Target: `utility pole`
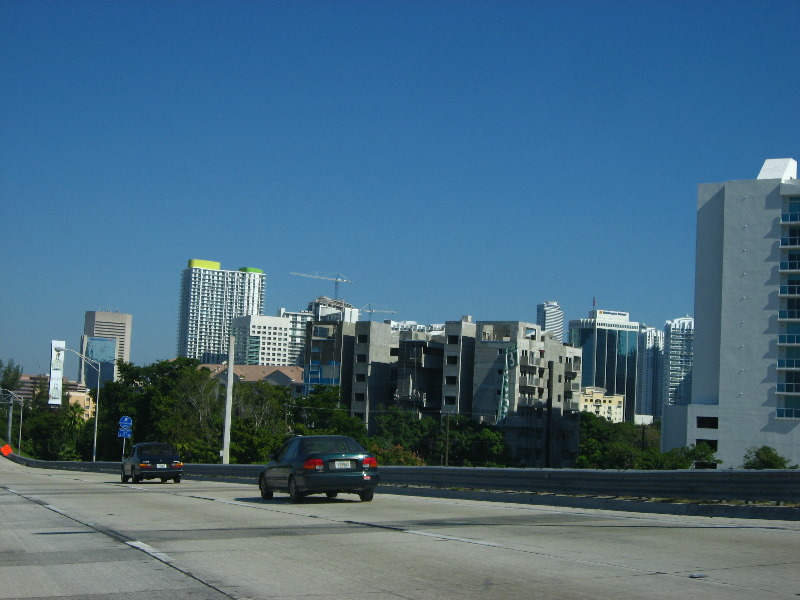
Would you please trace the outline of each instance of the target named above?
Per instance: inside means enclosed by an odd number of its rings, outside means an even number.
[[[232,393],[234,373],[233,374],[234,362],[234,352],[235,336],[229,336],[229,355],[227,369],[227,379],[226,396],[225,413],[223,441],[222,464],[229,464],[230,444],[230,437],[232,414]]]

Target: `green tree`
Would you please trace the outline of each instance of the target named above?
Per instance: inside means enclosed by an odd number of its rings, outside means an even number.
[[[752,447],[748,448],[744,456],[742,468],[747,469],[797,469],[799,465],[790,465],[789,460],[778,454],[777,450],[769,446],[764,445],[760,447]]]
[[[22,373],[22,366],[16,365],[13,359],[9,359],[7,363],[3,363],[0,359],[0,388],[11,391],[14,391],[18,389]]]

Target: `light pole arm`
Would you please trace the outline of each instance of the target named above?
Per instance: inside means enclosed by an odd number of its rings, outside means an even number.
[[[99,410],[99,401],[101,377],[101,361],[87,357],[81,353],[68,348],[55,348],[56,351],[69,351],[77,355],[93,367],[97,372],[97,380],[94,417],[94,434],[93,441],[92,462],[96,462],[97,439]]]

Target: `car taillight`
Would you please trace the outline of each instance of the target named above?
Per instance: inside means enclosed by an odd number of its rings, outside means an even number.
[[[177,468],[181,468],[183,467],[183,463],[181,462],[174,462],[173,465],[173,467]]]
[[[323,468],[323,463],[322,459],[316,458],[308,459],[303,463],[303,468],[307,470],[316,470],[321,471]]]
[[[148,463],[140,463],[139,466],[141,468],[152,468],[152,465]]]
[[[377,468],[377,459],[374,457],[366,457],[363,461],[363,465],[365,468],[372,467]]]

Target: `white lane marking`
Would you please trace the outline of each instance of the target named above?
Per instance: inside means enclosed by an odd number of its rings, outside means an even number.
[[[135,541],[128,541],[126,544],[133,547],[138,549],[159,560],[166,563],[170,564],[174,561],[170,556],[164,553],[158,551],[151,546],[143,542]]]

